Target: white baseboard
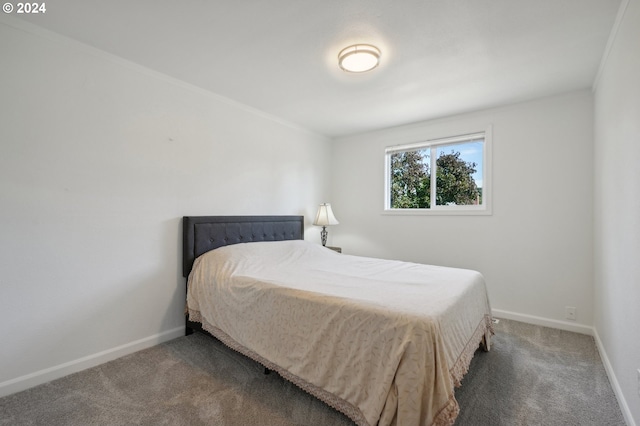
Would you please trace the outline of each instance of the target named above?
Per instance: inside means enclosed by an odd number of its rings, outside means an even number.
[[[121,357],[156,345],[176,338],[184,335],[185,331],[185,327],[179,327],[113,348],[75,360],[62,364],[38,371],[0,383],[0,397],[6,396],[63,377],[67,375],[87,369]]]
[[[495,309],[491,313],[496,317],[537,325],[585,334],[593,336],[598,350],[611,385],[626,422],[628,426],[637,426],[621,389],[602,343],[595,327],[579,324],[572,322],[555,320],[546,318]]]
[[[503,318],[516,321],[558,329],[594,336],[594,327],[574,322],[556,320],[524,314],[506,311],[498,309],[492,309],[492,314],[498,318]]]
[[[636,423],[632,415],[621,388],[613,370],[613,369],[596,329],[594,329],[594,338],[601,358],[611,385],[626,422],[628,426],[636,426]]]

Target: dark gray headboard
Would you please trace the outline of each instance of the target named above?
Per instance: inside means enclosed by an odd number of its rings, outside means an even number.
[[[247,242],[293,240],[304,238],[304,216],[184,216],[183,221],[183,277],[188,276],[196,258],[202,254],[219,247],[227,245]]]

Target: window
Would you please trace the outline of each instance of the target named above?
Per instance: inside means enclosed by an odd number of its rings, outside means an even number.
[[[452,214],[490,214],[490,129],[482,132],[438,139],[386,148],[385,199],[385,211],[399,213]]]

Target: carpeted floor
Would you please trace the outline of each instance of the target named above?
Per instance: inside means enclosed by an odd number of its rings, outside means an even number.
[[[593,338],[585,335],[512,321],[501,320],[495,327],[496,333],[491,351],[487,353],[477,351],[460,388],[456,389],[456,397],[462,409],[455,426],[492,425],[596,426],[626,425],[607,376]]]
[[[264,375],[261,366],[225,347],[215,340],[199,333],[172,341],[79,373],[0,399],[0,425],[243,425],[305,426],[316,425],[354,425],[347,418],[274,374]],[[455,393],[462,409],[456,426],[479,425],[589,425],[600,426],[625,424],[592,338],[588,336],[505,320],[497,324],[491,353],[477,352],[461,387]]]

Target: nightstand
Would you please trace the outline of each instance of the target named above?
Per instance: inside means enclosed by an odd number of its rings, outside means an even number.
[[[339,253],[342,253],[342,251],[341,247],[338,247],[326,246],[326,248],[330,249]]]

